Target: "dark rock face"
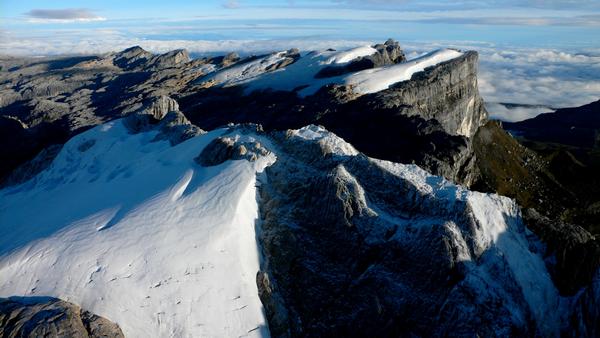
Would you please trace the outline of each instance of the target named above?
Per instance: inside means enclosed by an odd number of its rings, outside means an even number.
[[[6,299],[0,299],[0,337],[88,337],[93,338],[124,337],[120,328],[115,324],[104,318],[83,310],[77,305],[54,298],[44,297],[13,297]]]
[[[600,146],[600,139],[597,134],[600,129],[600,100],[580,107],[565,108],[559,109],[553,113],[542,114],[530,119],[513,123],[503,123],[506,129],[514,132],[530,141],[536,141],[557,143],[580,148],[592,148]]]
[[[575,310],[571,316],[568,330],[565,336],[576,337],[596,337],[600,335],[600,274],[599,272],[589,287],[576,297]]]
[[[177,50],[171,51],[156,57],[152,60],[150,67],[160,69],[175,67],[179,65],[184,64],[190,61],[189,53],[183,49],[179,49]]]
[[[538,330],[519,288],[513,281],[506,263],[493,260],[499,254],[478,250],[473,231],[478,228],[465,201],[448,202],[423,194],[410,181],[383,168],[376,162],[361,155],[345,156],[332,153],[328,143],[301,140],[288,133],[277,136],[276,146],[290,157],[279,154],[277,162],[266,169],[260,180],[261,242],[266,260],[264,268],[257,278],[261,299],[267,310],[271,333],[274,337],[333,336],[496,336],[500,335],[535,336]],[[477,278],[469,277],[476,265],[488,266],[503,286],[485,288],[478,285]],[[468,250],[459,246],[453,228],[467,240]],[[474,255],[473,264],[459,258],[462,249]],[[514,308],[518,308],[520,319],[511,319]]]
[[[554,113],[542,114],[534,118],[515,123],[503,123],[504,128],[513,134],[517,140],[530,149],[534,151],[547,162],[547,169],[566,192],[567,200],[560,211],[552,216],[561,218],[564,222],[578,224],[583,226],[594,234],[600,234],[600,177],[598,173],[600,169],[600,137],[600,100],[580,107],[559,109]]]
[[[483,105],[483,101],[478,92],[477,75],[478,54],[474,52],[466,52],[463,56],[428,69],[414,75],[410,81],[401,82],[387,90],[372,95],[372,106],[397,109],[402,114],[421,117],[425,119],[435,119],[443,126],[445,131],[452,135],[463,135],[469,137],[473,136],[477,130],[487,119],[487,113]]]
[[[0,185],[2,187],[23,183],[34,177],[36,175],[47,168],[58,154],[62,148],[62,145],[51,145],[44,149],[35,157],[31,160],[26,162],[14,170]]]
[[[523,214],[524,223],[546,243],[549,269],[553,275],[556,286],[564,295],[574,295],[581,289],[592,284],[600,266],[600,245],[591,234],[581,227],[573,225],[559,223],[541,215],[533,209],[526,209]]]

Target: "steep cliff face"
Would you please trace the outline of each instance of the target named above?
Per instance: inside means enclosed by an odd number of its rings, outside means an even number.
[[[445,131],[453,135],[473,136],[477,129],[487,120],[487,113],[483,105],[483,100],[479,94],[477,80],[478,52],[470,51],[457,58],[428,69],[413,76],[410,81],[401,82],[389,89],[376,94],[372,99],[373,105],[398,109],[400,113],[410,116],[418,116],[426,119],[435,119],[443,126]]]

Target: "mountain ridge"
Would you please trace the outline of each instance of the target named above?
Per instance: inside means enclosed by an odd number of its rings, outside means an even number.
[[[397,41],[388,42],[342,51],[330,50],[306,53],[295,50],[245,57],[234,54],[193,59],[182,49],[156,56],[137,47],[102,56],[4,61],[0,75],[0,125],[2,200],[11,206],[0,207],[0,274],[12,277],[0,287],[2,296],[46,292],[72,300],[117,322],[126,333],[173,335],[185,334],[302,336],[307,334],[338,333],[442,335],[449,334],[576,336],[596,334],[600,247],[595,237],[563,216],[579,192],[564,177],[584,164],[565,152],[548,157],[521,144],[494,121],[489,121],[477,87],[477,52],[442,49],[407,61]],[[180,264],[197,265],[188,250],[224,264],[185,269]],[[385,84],[379,92],[355,91],[373,74]],[[140,315],[118,311],[114,304],[139,307]],[[81,263],[74,267],[59,258],[61,250]],[[222,286],[220,291],[198,295],[198,287]],[[220,250],[209,243],[228,243],[225,238],[241,241]],[[141,261],[129,248],[138,248],[147,258]],[[214,319],[188,326],[199,317]],[[130,262],[111,257],[118,252]],[[214,277],[193,281],[203,273]],[[206,305],[193,310],[194,301]],[[79,280],[62,280],[71,275]]]

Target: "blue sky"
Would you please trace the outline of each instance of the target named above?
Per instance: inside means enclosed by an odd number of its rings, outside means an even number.
[[[4,35],[19,38],[53,32],[49,37],[59,38],[76,30],[85,33],[112,31],[131,38],[167,40],[181,39],[204,40],[235,39],[274,39],[297,38],[328,39],[382,39],[391,36],[402,40],[425,41],[475,41],[530,46],[556,46],[568,45],[593,46],[600,34],[600,0],[482,0],[478,1],[366,0],[359,1],[349,0],[314,1],[308,0],[273,0],[261,1],[239,0],[208,1],[158,0],[51,1],[43,0],[1,0],[0,11],[2,19],[0,26]]]
[[[572,106],[587,103],[600,97],[600,0],[337,0],[272,0],[262,1],[240,0],[207,1],[159,0],[93,0],[89,1],[55,0],[0,0],[0,54],[19,55],[88,54],[115,51],[137,44],[153,52],[162,52],[178,48],[186,48],[195,55],[230,52],[258,53],[295,47],[306,49],[341,48],[383,41],[389,37],[397,39],[408,53],[415,55],[433,48],[448,47],[480,51],[480,90],[488,102],[513,102],[544,105],[550,107]],[[529,112],[502,112],[511,120],[510,114],[530,114]]]

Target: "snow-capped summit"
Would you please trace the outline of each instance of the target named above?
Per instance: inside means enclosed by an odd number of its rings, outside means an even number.
[[[455,50],[447,49],[437,50],[410,60],[406,61],[403,54],[399,53],[395,60],[389,60],[388,49],[376,49],[379,45],[374,46],[362,46],[343,51],[330,50],[306,52],[290,60],[287,52],[280,52],[257,58],[241,64],[215,71],[199,80],[204,86],[211,85],[228,86],[241,85],[245,86],[247,91],[263,90],[268,89],[273,90],[296,91],[303,96],[311,95],[324,86],[330,84],[348,85],[358,95],[373,93],[389,88],[393,84],[411,79],[412,75],[427,68],[460,57],[463,53]],[[388,41],[386,47],[394,46],[399,47]],[[367,59],[372,64],[364,64]]]

